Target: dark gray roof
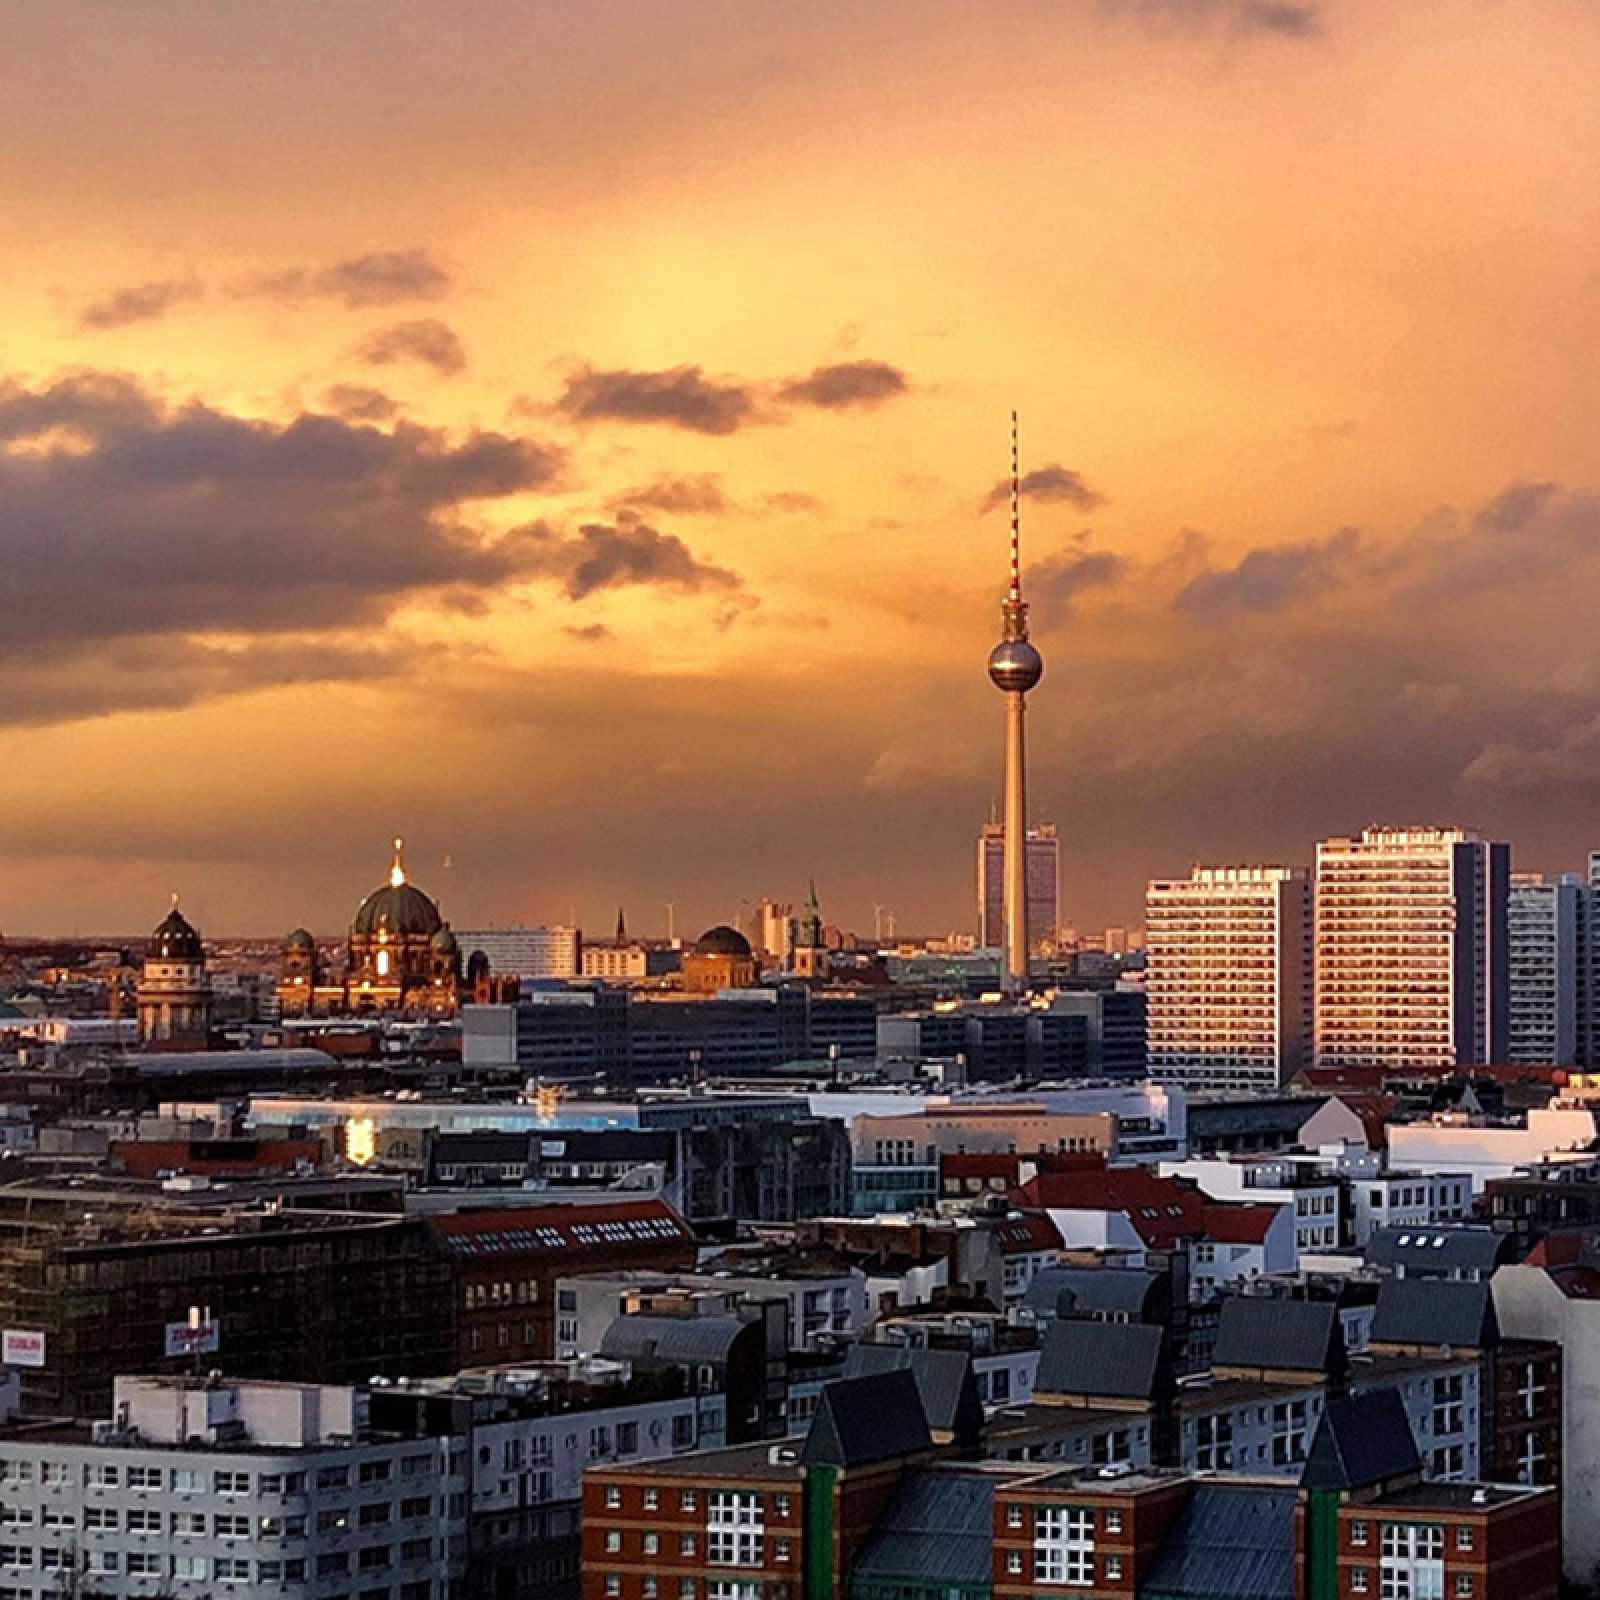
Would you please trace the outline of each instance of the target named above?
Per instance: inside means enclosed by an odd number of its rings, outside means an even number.
[[[1301,1481],[1302,1488],[1340,1490],[1367,1487],[1420,1471],[1420,1459],[1402,1400],[1395,1389],[1379,1389],[1353,1397],[1329,1401],[1312,1439]]]
[[[907,1347],[899,1344],[854,1344],[847,1353],[843,1374],[846,1380],[906,1368],[914,1375],[928,1425],[934,1430],[955,1432],[982,1426],[983,1411],[970,1356],[963,1351]]]
[[[1337,1307],[1334,1303],[1251,1296],[1236,1296],[1223,1301],[1212,1358],[1213,1367],[1264,1369],[1328,1373],[1343,1364],[1344,1348]]]
[[[986,1590],[992,1579],[993,1479],[981,1475],[939,1471],[913,1471],[905,1475],[894,1497],[862,1547],[851,1571],[858,1577],[935,1584],[982,1585]]]
[[[632,1313],[615,1318],[602,1337],[600,1352],[604,1357],[670,1364],[693,1362],[719,1363],[728,1360],[738,1336],[748,1327],[757,1327],[732,1316],[704,1316],[682,1317]]]
[[[828,1383],[824,1388],[801,1451],[801,1463],[808,1466],[856,1467],[932,1449],[932,1441],[915,1378],[909,1370],[902,1369]]]
[[[1154,1292],[1161,1281],[1160,1274],[1132,1268],[1079,1267],[1048,1267],[1037,1272],[1025,1295],[1025,1305],[1051,1316],[1073,1316],[1088,1317],[1121,1314],[1134,1321],[1145,1320]]]
[[[1407,1275],[1436,1276],[1449,1272],[1472,1271],[1488,1274],[1515,1254],[1512,1236],[1487,1227],[1468,1224],[1436,1224],[1423,1227],[1391,1227],[1374,1230],[1363,1257],[1368,1265],[1390,1269],[1401,1268]]]
[[[1168,1376],[1164,1329],[1146,1324],[1117,1324],[1087,1321],[1059,1320],[1049,1326],[1042,1346],[1035,1386],[1036,1394],[1079,1394],[1118,1399],[1153,1399]]]
[[[1331,1097],[1324,1093],[1251,1100],[1227,1099],[1208,1100],[1190,1099],[1186,1112],[1187,1130],[1191,1140],[1254,1132],[1297,1132]]]
[[[1295,1600],[1295,1511],[1297,1496],[1295,1489],[1218,1483],[1198,1483],[1172,1526],[1139,1593],[1148,1600]]]
[[[1486,1349],[1498,1344],[1498,1325],[1489,1281],[1435,1281],[1409,1277],[1388,1279],[1380,1286],[1370,1337],[1371,1342],[1413,1345],[1442,1345]]]

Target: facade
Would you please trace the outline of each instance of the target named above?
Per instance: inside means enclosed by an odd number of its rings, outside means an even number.
[[[467,974],[478,970],[480,956],[483,967],[496,976],[526,978],[571,978],[586,972],[581,931],[575,926],[540,925],[534,926],[459,931],[456,936]]]
[[[884,1060],[963,1060],[970,1079],[1056,1079],[1088,1077],[1090,1070],[1090,1017],[1082,1011],[972,1001],[958,1007],[916,1012],[886,1013],[875,1018],[877,1056]]]
[[[151,936],[137,990],[139,1042],[150,1048],[204,1048],[208,1036],[212,997],[201,936],[179,912],[175,895],[171,911]]]
[[[1055,952],[1059,938],[1060,910],[1059,906],[1060,846],[1055,824],[1038,824],[1028,828],[1025,867],[1028,943],[1030,956],[1044,956]],[[990,822],[983,827],[977,842],[978,947],[1002,949],[1005,943],[1004,900],[1005,829],[1002,823]]]
[[[1509,1001],[1507,1061],[1514,1064],[1575,1065],[1578,1061],[1579,932],[1585,891],[1575,879],[1552,880],[1513,874],[1508,895]]]
[[[582,976],[613,982],[641,981],[662,977],[680,970],[682,951],[674,946],[637,942],[611,944],[585,944],[582,948]]]
[[[685,991],[695,994],[714,994],[720,991],[751,989],[759,979],[759,967],[749,942],[742,933],[726,925],[718,925],[706,931],[684,955],[682,965],[682,985]]]
[[[1388,1228],[1430,1229],[1435,1223],[1464,1221],[1472,1214],[1473,1180],[1467,1172],[1392,1171],[1363,1177],[1351,1182],[1352,1212],[1352,1244],[1364,1248],[1377,1230]]]
[[[1356,838],[1334,838],[1318,843],[1315,912],[1314,1009],[1315,1060],[1318,1066],[1456,1067],[1505,1059],[1509,1005],[1508,925],[1509,847],[1456,828],[1371,828]]]
[[[1148,1046],[1148,992],[1142,987],[1059,992],[1050,1002],[1051,1013],[1083,1017],[1087,1026],[1086,1074],[1093,1077],[1144,1078],[1147,1074]]]
[[[1275,1089],[1306,1064],[1311,1024],[1312,979],[1310,955],[1311,891],[1305,872],[1285,867],[1195,867],[1188,879],[1151,881],[1146,894],[1146,967],[1148,1066],[1155,1079],[1221,1090]]]

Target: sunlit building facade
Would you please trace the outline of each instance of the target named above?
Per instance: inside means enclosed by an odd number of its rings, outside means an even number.
[[[1311,1023],[1311,898],[1309,877],[1304,870],[1275,866],[1196,866],[1188,879],[1151,881],[1146,899],[1148,1069],[1152,1078],[1207,1089],[1274,1089],[1306,1063]]]
[[[1367,828],[1360,837],[1326,839],[1317,846],[1314,1037],[1316,1063],[1324,1066],[1447,1067],[1505,1060],[1508,1041],[1510,975],[1508,922],[1509,846],[1458,828]]]
[[[1578,1061],[1579,936],[1588,892],[1574,877],[1549,880],[1536,875],[1513,875],[1508,898],[1509,986],[1508,1061],[1517,1064],[1577,1065]]]
[[[1054,824],[1039,824],[1026,829],[1025,898],[1029,953],[1036,956],[1053,952],[1058,941],[1060,860],[1058,832]],[[985,824],[977,843],[978,945],[984,948],[1002,948],[1005,941],[1004,890],[1004,824],[993,822]]]

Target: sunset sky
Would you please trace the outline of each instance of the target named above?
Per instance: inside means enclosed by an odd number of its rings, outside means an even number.
[[[973,839],[999,783],[1001,705],[982,668],[1000,619],[1007,412],[1022,414],[1026,580],[1047,674],[1031,699],[1032,813],[1063,832],[1063,915],[1085,929],[1140,919],[1143,881],[1202,861],[1309,861],[1314,838],[1375,822],[1457,821],[1512,839],[1517,869],[1574,869],[1600,840],[1600,182],[1600,5],[1591,0],[854,0],[278,0],[26,1],[0,8],[0,715],[0,931],[142,931],[176,890],[207,934],[340,930],[404,833],[413,874],[457,925],[567,919],[661,933],[668,899],[687,933],[767,894],[797,900],[814,872],[828,919],[869,929],[878,903],[907,931],[971,928]]]

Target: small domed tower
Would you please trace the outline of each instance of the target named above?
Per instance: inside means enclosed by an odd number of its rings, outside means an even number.
[[[210,1022],[211,991],[201,936],[178,909],[178,896],[174,893],[170,912],[153,932],[148,945],[137,992],[140,1041],[143,1045],[203,1048],[207,1042]]]
[[[458,1000],[461,982],[461,958],[458,940],[449,926],[445,925],[435,932],[431,941],[430,1004],[436,1010],[454,1010]]]
[[[305,928],[297,928],[288,935],[282,947],[278,993],[281,1014],[287,1016],[302,1016],[310,1014],[315,1008],[316,991],[322,980],[321,963],[314,936]]]
[[[749,941],[737,930],[725,924],[719,924],[705,932],[682,959],[683,988],[690,993],[713,993],[725,989],[751,988],[757,982],[759,970]]]

